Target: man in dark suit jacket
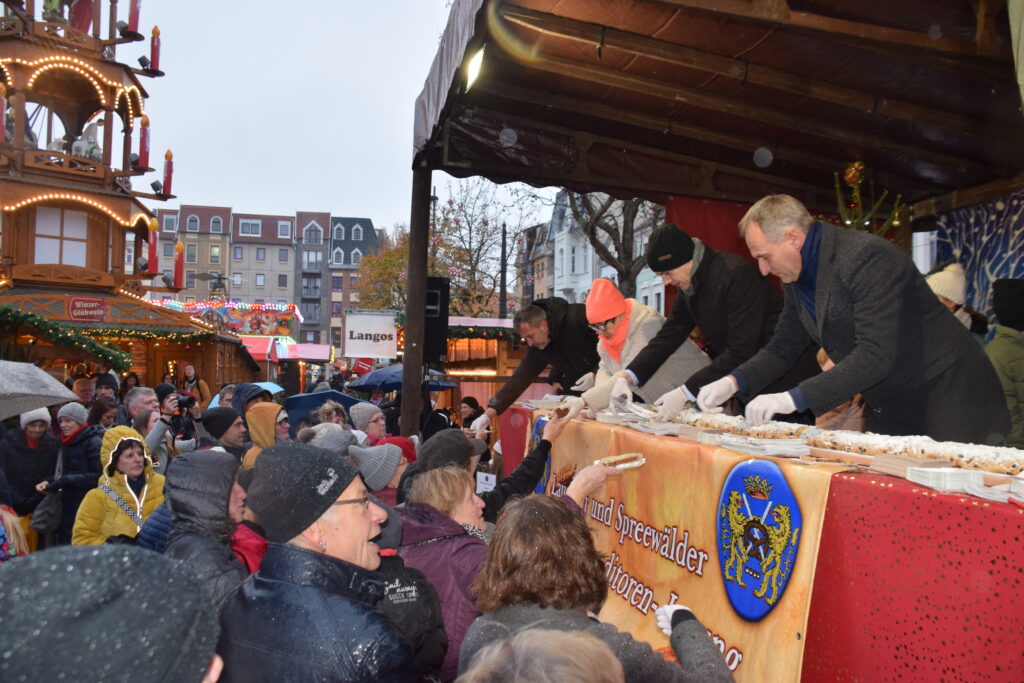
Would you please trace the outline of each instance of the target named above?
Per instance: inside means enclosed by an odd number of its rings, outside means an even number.
[[[596,370],[599,362],[596,333],[589,327],[584,304],[570,304],[564,299],[553,297],[535,300],[532,304],[517,312],[513,322],[514,327],[530,347],[513,375],[489,402],[485,413],[471,424],[473,429],[484,429],[493,418],[507,409],[540,374],[549,364],[552,368],[548,380],[556,392],[564,391],[575,384],[583,375]]]
[[[776,415],[809,408],[818,416],[860,393],[866,402],[865,427],[868,431],[896,435],[924,434],[938,440],[999,444],[1008,432],[1009,419],[994,370],[970,332],[936,299],[909,257],[893,244],[874,235],[814,221],[802,203],[788,195],[770,195],[757,202],[740,221],[740,231],[763,273],[775,273],[784,284],[784,308],[772,339],[758,354],[725,377],[705,386],[697,398],[701,409],[713,408],[735,393],[756,397],[747,406],[747,419],[757,425]],[[783,393],[761,394],[766,386],[789,368],[810,340],[823,347],[836,366],[832,370],[803,381]]]

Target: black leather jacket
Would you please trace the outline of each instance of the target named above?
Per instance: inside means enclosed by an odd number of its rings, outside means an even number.
[[[225,661],[221,681],[417,681],[419,676],[410,644],[399,635],[390,621],[375,607],[384,594],[384,585],[376,574],[323,554],[279,543],[270,543],[259,571],[251,576],[221,606],[221,633],[217,651]]]

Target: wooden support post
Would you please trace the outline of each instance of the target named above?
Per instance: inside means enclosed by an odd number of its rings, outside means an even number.
[[[104,127],[102,139],[102,163],[108,167],[111,167],[112,155],[113,134],[114,120],[115,116],[112,108],[108,107],[105,111],[104,118]]]
[[[431,171],[427,168],[414,169],[412,189],[409,249],[406,288],[407,293],[403,379],[400,424],[401,435],[408,436],[418,433],[422,402],[423,350],[425,334],[426,281],[427,273],[427,249],[429,236],[430,194]]]

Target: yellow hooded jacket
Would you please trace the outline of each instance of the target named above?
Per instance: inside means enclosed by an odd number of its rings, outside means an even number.
[[[278,415],[284,410],[279,404],[270,402],[263,402],[255,404],[246,411],[246,421],[250,436],[254,445],[244,454],[242,468],[252,468],[255,464],[256,458],[263,449],[272,446],[276,443],[276,428]]]
[[[143,437],[136,430],[123,426],[116,426],[106,431],[103,438],[100,453],[103,470],[99,485],[107,485],[144,520],[164,501],[164,477],[153,472],[151,455]],[[101,545],[110,537],[120,535],[135,537],[140,529],[124,510],[103,490],[97,488],[88,492],[77,513],[72,536],[72,545]],[[145,464],[143,474],[145,486],[137,498],[127,483],[127,476],[117,471],[112,462],[112,456],[118,445],[124,439],[137,440],[143,445],[145,453]]]

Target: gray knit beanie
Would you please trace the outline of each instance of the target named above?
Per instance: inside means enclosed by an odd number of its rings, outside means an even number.
[[[72,419],[81,425],[85,425],[88,420],[88,412],[82,404],[75,402],[65,404],[60,409],[57,416],[59,422],[60,418],[65,417]]]
[[[355,428],[361,431],[365,431],[368,424],[373,417],[378,413],[382,412],[378,406],[368,402],[361,402],[356,404],[349,409],[349,414]]]
[[[347,453],[357,464],[367,486],[372,491],[378,491],[385,488],[393,476],[402,457],[401,449],[397,446],[392,444],[383,444],[370,447],[350,446]]]

